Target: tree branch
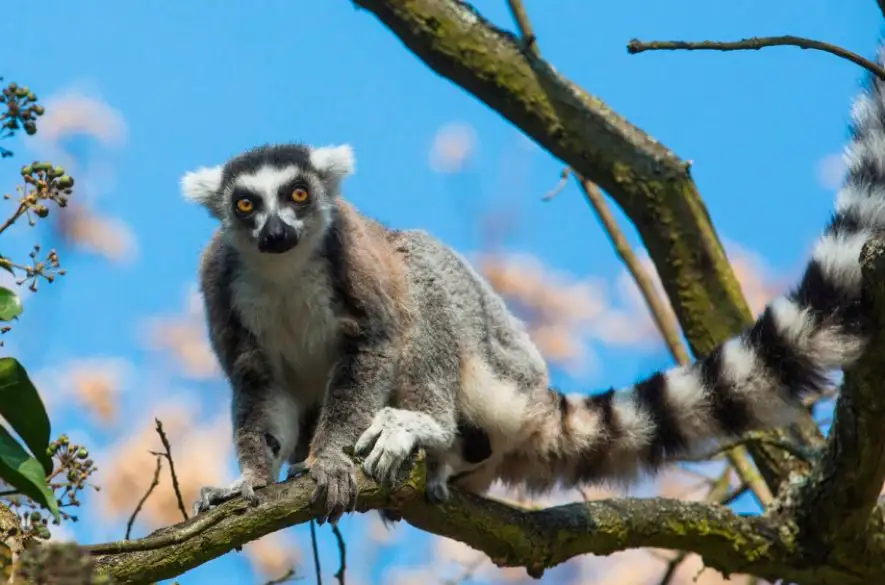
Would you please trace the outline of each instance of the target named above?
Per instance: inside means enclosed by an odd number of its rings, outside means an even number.
[[[771,579],[780,578],[809,585],[838,582],[850,585],[885,578],[885,566],[853,567],[853,572],[810,566],[772,520],[758,516],[739,516],[724,506],[660,498],[647,499],[631,498],[599,500],[538,510],[526,510],[497,501],[454,492],[451,501],[438,507],[427,503],[423,494],[424,466],[420,461],[401,489],[389,494],[359,473],[360,494],[357,511],[384,508],[397,509],[408,523],[427,532],[456,539],[487,554],[497,566],[523,566],[536,578],[549,568],[582,554],[606,555],[630,548],[649,547],[689,551],[701,555],[707,565],[727,573],[748,573]],[[254,509],[240,497],[173,527],[164,528],[143,539],[87,547],[95,557],[97,570],[112,577],[118,585],[145,584],[174,577],[260,537],[289,526],[308,522],[315,515],[308,503],[314,486],[309,478],[303,477],[256,490],[260,502]]]
[[[885,353],[885,239],[875,238],[866,243],[861,253],[865,300],[868,305],[868,326],[873,335],[861,359],[853,369],[846,372],[832,427],[822,456],[801,488],[796,508],[804,543],[817,545],[819,551],[838,546],[853,555],[865,553],[863,543],[874,507],[885,482],[885,398],[881,382],[885,377],[885,364],[881,358]]]
[[[751,313],[705,207],[690,176],[688,164],[602,102],[562,76],[542,59],[528,58],[516,36],[492,26],[477,11],[461,0],[353,0],[354,4],[371,12],[434,72],[464,88],[517,127],[576,172],[603,188],[633,221],[659,275],[694,355],[704,355],[751,323]],[[772,431],[772,443],[750,445],[751,454],[772,491],[793,472],[807,473],[807,464],[770,445],[787,439],[785,433]],[[823,439],[810,417],[800,422],[803,439],[819,442]]]
[[[636,54],[647,51],[674,50],[707,50],[724,51],[757,50],[768,47],[785,46],[791,46],[825,52],[850,61],[866,69],[881,79],[885,81],[885,69],[876,63],[842,47],[821,41],[788,35],[772,37],[756,37],[748,38],[737,41],[700,41],[696,42],[684,41],[656,41],[644,42],[636,39],[631,40],[626,47],[630,54]]]

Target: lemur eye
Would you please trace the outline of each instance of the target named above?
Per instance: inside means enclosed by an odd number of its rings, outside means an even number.
[[[254,205],[252,201],[247,198],[240,198],[236,203],[236,207],[239,212],[244,213],[250,213],[254,210]]]
[[[295,203],[303,203],[307,201],[309,197],[309,193],[308,190],[302,187],[297,187],[292,191],[291,198]]]

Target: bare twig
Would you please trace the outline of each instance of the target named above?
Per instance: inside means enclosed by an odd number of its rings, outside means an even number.
[[[508,0],[509,8],[520,32],[522,41],[525,49],[531,53],[535,58],[540,58],[540,52],[537,44],[537,40],[524,6],[521,0]]]
[[[320,562],[318,547],[316,532],[315,520],[311,519],[309,524],[310,524],[311,545],[312,545],[313,558],[315,567],[316,581],[317,585],[322,585],[321,563]]]
[[[137,516],[145,503],[159,483],[159,481],[162,465],[162,457],[158,455],[156,458],[156,466],[152,481],[146,492],[140,500],[134,510],[127,524],[127,527],[125,533],[125,540],[129,540],[133,526]]]
[[[627,46],[628,53],[635,54],[647,51],[660,50],[711,50],[722,51],[757,50],[768,47],[783,46],[793,46],[805,49],[811,49],[829,53],[850,61],[868,70],[881,79],[885,81],[885,69],[876,63],[842,47],[821,41],[788,35],[770,37],[756,37],[748,38],[737,41],[699,41],[695,42],[685,41],[658,41],[644,42],[637,39],[631,40]]]
[[[768,507],[774,499],[773,493],[751,461],[748,454],[743,446],[736,446],[726,452],[726,456],[729,462],[734,468],[736,472],[741,479],[752,491],[763,508]]]
[[[649,308],[655,322],[675,360],[682,365],[689,365],[690,357],[681,337],[678,323],[674,315],[666,309],[662,300],[655,290],[652,279],[637,258],[611,212],[599,187],[591,181],[576,175],[578,182],[600,221],[614,248],[636,283]],[[750,487],[763,507],[771,503],[773,495],[770,489],[752,463],[743,446],[736,446],[726,452],[726,456],[744,483]]]
[[[571,169],[567,167],[562,170],[560,176],[560,180],[558,184],[549,192],[541,198],[544,201],[550,201],[555,197],[564,189],[567,184],[568,179],[571,173]]]
[[[659,295],[656,293],[652,279],[642,265],[630,246],[625,236],[619,227],[599,188],[595,183],[576,175],[579,184],[587,199],[600,221],[616,252],[632,276],[649,308],[656,325],[660,331],[674,359],[681,364],[689,364],[690,358],[681,338],[677,321],[666,308]]]
[[[760,431],[749,431],[740,438],[736,440],[724,443],[712,449],[693,455],[683,456],[680,461],[689,462],[697,462],[706,461],[735,448],[752,444],[768,445],[788,452],[794,457],[808,463],[812,463],[815,456],[814,453],[809,452],[802,447],[783,441],[771,439],[769,435]]]
[[[666,569],[658,585],[669,585],[675,576],[676,572],[683,562],[687,558],[688,554],[684,552],[680,552],[673,558],[669,561]]]
[[[12,225],[25,213],[27,209],[27,205],[22,202],[17,209],[0,227],[0,233],[2,233]]]
[[[716,502],[723,504],[730,499],[729,491],[731,475],[731,468],[726,468],[724,472],[714,481],[709,492],[704,501],[711,502]],[[669,585],[672,581],[679,567],[688,556],[688,552],[682,551],[668,562],[668,565],[658,585]]]
[[[183,500],[174,466],[173,459],[171,453],[171,447],[168,439],[163,429],[162,422],[157,418],[155,418],[156,430],[159,435],[165,451],[164,455],[169,464],[173,488],[177,499],[178,506],[185,520],[189,519]]]
[[[279,585],[287,582],[293,580],[295,573],[295,568],[290,568],[286,573],[279,577],[268,581],[263,585]]]
[[[734,490],[724,499],[720,502],[722,506],[727,506],[734,502],[740,497],[749,491],[748,485],[742,484],[738,489]]]
[[[339,550],[340,564],[338,571],[334,575],[340,585],[345,585],[346,559],[346,545],[340,529],[337,524],[331,524],[332,531],[336,539]]]

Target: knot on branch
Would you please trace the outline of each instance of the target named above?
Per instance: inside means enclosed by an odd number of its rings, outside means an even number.
[[[860,255],[860,262],[865,291],[872,301],[877,301],[885,297],[885,234],[876,234],[863,245]]]
[[[862,278],[862,287],[863,325],[870,335],[874,336],[885,327],[885,233],[876,233],[862,247],[859,259]],[[870,340],[874,345],[878,345],[877,341]]]

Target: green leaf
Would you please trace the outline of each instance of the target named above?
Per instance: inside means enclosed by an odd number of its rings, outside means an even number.
[[[0,287],[0,320],[5,321],[10,321],[17,317],[22,313],[23,309],[20,297],[13,291],[4,287]]]
[[[13,291],[4,287],[0,287],[0,320],[9,322],[21,314],[23,309],[20,297]]]
[[[33,454],[42,465],[47,475],[53,471],[53,461],[47,450],[49,445],[51,428],[49,419],[40,395],[30,380],[24,367],[13,357],[0,358],[0,414],[22,439]]]
[[[30,456],[4,427],[0,425],[0,479],[47,509],[52,513],[56,520],[60,519],[58,503],[48,484],[47,479],[40,462]]]

